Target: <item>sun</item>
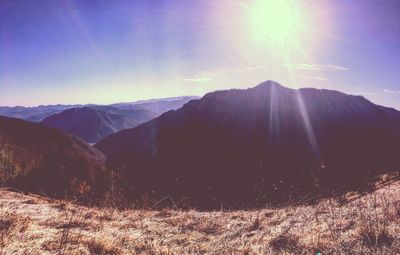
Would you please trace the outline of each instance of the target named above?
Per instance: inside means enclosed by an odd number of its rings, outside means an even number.
[[[295,2],[288,0],[255,0],[248,8],[249,23],[251,32],[255,39],[264,43],[269,43],[278,46],[285,46],[296,41],[300,31],[301,22],[299,9],[295,4]]]

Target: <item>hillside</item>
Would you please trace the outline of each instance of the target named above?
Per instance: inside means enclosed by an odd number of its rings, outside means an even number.
[[[280,208],[271,207],[252,211],[216,211],[208,212],[169,210],[118,210],[111,208],[100,209],[83,207],[67,201],[50,199],[33,195],[25,195],[0,189],[0,254],[101,254],[105,255],[140,254],[194,254],[252,254],[308,254],[370,254],[393,255],[400,253],[400,182],[396,181],[366,196],[352,195],[353,199],[339,201],[332,199],[322,201],[314,206],[298,205],[293,204]]]
[[[105,190],[108,180],[107,173],[104,166],[105,158],[102,153],[75,137],[64,133],[54,128],[47,127],[41,124],[33,123],[17,119],[9,118],[0,116],[0,185],[11,187],[21,190],[61,197],[70,196],[86,198],[99,198]]]
[[[378,174],[400,170],[400,112],[376,105],[360,96],[354,96],[335,91],[306,88],[297,90],[286,88],[272,81],[267,81],[253,88],[242,90],[217,91],[209,94],[198,100],[191,101],[178,110],[168,112],[153,120],[135,128],[122,131],[112,135],[99,142],[95,147],[102,151],[108,158],[108,166],[118,171],[125,183],[125,194],[135,200],[141,200],[144,194],[160,198],[171,196],[178,201],[185,200],[183,204],[199,206],[201,208],[218,207],[222,204],[238,208],[255,206],[267,203],[289,201],[308,194],[323,196],[367,187],[367,183]]]

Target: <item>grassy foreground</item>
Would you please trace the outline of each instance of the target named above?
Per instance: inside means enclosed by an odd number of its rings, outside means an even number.
[[[364,196],[355,195],[345,202],[340,203],[336,200],[325,200],[314,206],[289,206],[282,208],[268,208],[254,211],[208,212],[169,210],[122,210],[98,208],[89,208],[69,202],[50,199],[34,195],[27,195],[0,189],[0,254],[219,254],[400,254],[400,181],[395,181],[388,185],[384,186],[374,192]]]

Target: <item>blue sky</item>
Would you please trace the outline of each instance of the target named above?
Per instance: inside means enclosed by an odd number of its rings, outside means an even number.
[[[29,105],[65,103],[107,103],[183,95],[200,95],[218,89],[251,87],[265,80],[276,80],[288,87],[313,87],[335,89],[354,94],[361,94],[376,103],[400,109],[400,1],[287,1],[291,14],[296,13],[296,18],[284,38],[275,39],[269,29],[284,29],[285,16],[253,22],[256,8],[263,0],[186,1],[182,0],[88,1],[0,0],[0,105]]]

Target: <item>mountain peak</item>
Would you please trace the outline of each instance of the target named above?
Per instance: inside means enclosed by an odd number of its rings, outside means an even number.
[[[265,89],[270,88],[274,87],[272,88],[283,89],[288,90],[290,88],[285,87],[277,82],[272,80],[267,80],[255,86],[254,89]]]

